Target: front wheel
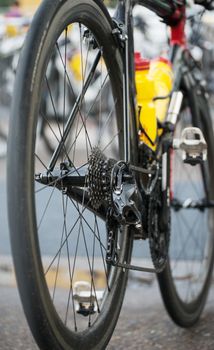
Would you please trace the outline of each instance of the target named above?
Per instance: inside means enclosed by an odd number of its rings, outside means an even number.
[[[180,138],[183,128],[190,127],[199,127],[202,131],[207,144],[208,156],[206,161],[200,164],[194,166],[184,163],[182,155],[182,150],[172,150],[170,158],[170,181],[171,225],[169,259],[167,265],[164,271],[158,275],[158,279],[162,296],[167,310],[174,321],[179,325],[183,327],[188,327],[194,325],[199,318],[204,306],[207,296],[212,276],[214,257],[214,211],[213,207],[214,191],[214,139],[212,125],[206,99],[198,96],[196,107],[198,111],[199,120],[195,120],[194,111],[186,96],[184,103],[176,128],[174,138]]]
[[[106,225],[107,207],[101,202],[108,194],[104,188],[106,165],[104,160],[112,158],[116,161],[123,159],[123,148],[122,60],[112,34],[112,22],[102,3],[97,0],[70,1],[46,0],[42,4],[35,17],[21,56],[17,75],[9,141],[8,166],[8,182],[9,216],[12,248],[18,285],[25,313],[34,336],[41,349],[104,349],[110,338],[118,318],[124,295],[128,274],[124,269],[107,265],[105,257],[107,252],[108,233]],[[114,232],[116,238],[119,263],[128,263],[131,255],[131,247],[128,229],[123,226],[115,225]],[[52,155],[43,148],[38,130],[42,118],[45,119],[50,135],[56,148]],[[59,92],[62,98],[60,111],[56,91],[60,85],[55,86],[50,74],[53,57],[57,59],[60,73],[63,77]],[[43,110],[44,98],[55,119],[51,121],[46,114],[47,108]],[[68,93],[72,95],[74,102],[66,97]],[[91,187],[91,197],[87,187]],[[93,176],[89,176],[92,170]]]

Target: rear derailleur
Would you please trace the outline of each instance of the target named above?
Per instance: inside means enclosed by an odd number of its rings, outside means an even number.
[[[118,256],[117,252],[118,236],[118,230],[114,229],[123,225],[127,225],[133,229],[135,233],[139,237],[143,238],[143,229],[144,207],[143,203],[142,196],[139,190],[134,176],[127,163],[120,161],[115,164],[112,170],[111,179],[111,205],[108,210],[106,220],[107,224],[108,238],[107,246],[106,261],[113,264],[113,265],[118,264]]]
[[[161,187],[161,168],[158,166],[154,166],[149,175],[148,188],[141,191],[137,181],[139,177],[135,172],[144,172],[148,174],[148,169],[137,168],[130,165],[123,161],[116,162],[115,160],[106,158],[100,149],[96,147],[89,158],[89,163],[87,181],[88,192],[92,206],[97,210],[103,205],[106,209],[107,243],[106,262],[115,266],[120,266],[126,269],[132,269],[141,271],[158,272],[162,271],[166,262],[168,253],[169,235],[169,208],[166,207],[167,199],[161,200],[164,196]],[[149,239],[152,260],[155,269],[151,269],[119,263],[119,231],[122,226],[128,226],[134,239]]]
[[[144,230],[146,218],[145,211],[145,206],[143,198],[138,186],[134,172],[129,164],[123,161],[116,162],[115,160],[106,158],[100,149],[97,147],[92,150],[92,154],[89,158],[89,163],[87,180],[87,184],[89,196],[92,206],[98,211],[103,205],[106,209],[107,244],[106,259],[107,263],[123,267],[127,269],[132,269],[133,267],[127,264],[121,266],[118,261],[119,243],[119,230],[125,226],[129,226],[130,232],[131,230],[135,238],[140,238],[145,239]]]

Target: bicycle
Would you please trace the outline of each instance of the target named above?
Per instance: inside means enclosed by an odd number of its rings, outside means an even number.
[[[21,55],[16,81],[11,120],[8,150],[8,206],[12,248],[18,286],[25,313],[32,332],[41,349],[102,349],[106,347],[114,329],[120,312],[130,269],[157,273],[160,289],[166,309],[174,321],[182,327],[189,327],[196,323],[203,309],[211,281],[214,256],[213,215],[214,197],[213,179],[214,140],[208,104],[208,98],[200,70],[186,47],[184,31],[185,21],[185,1],[119,1],[115,17],[111,18],[103,2],[99,0],[65,1],[45,0],[36,14]],[[156,119],[153,129],[144,124],[143,108],[149,105],[137,106],[138,96],[136,92],[132,23],[132,7],[137,4],[148,7],[165,21],[171,28],[170,52],[169,59],[172,63],[174,76],[172,89],[169,94],[150,98],[151,103],[163,101],[166,111],[162,120]],[[81,58],[80,67],[82,83],[78,96],[70,111],[63,108],[64,127],[59,127],[58,145],[50,158],[45,155],[37,138],[37,122],[44,91],[48,88],[48,74],[52,55],[57,49],[64,71],[64,83],[62,87],[65,96],[68,86],[72,89],[67,71],[66,46],[61,50],[57,42],[63,38],[65,43],[73,31],[69,31],[70,26],[77,29]],[[153,267],[133,265],[131,259],[134,240],[149,240]],[[98,73],[100,88],[90,108],[85,102],[90,87]],[[101,107],[107,97],[101,95],[107,84],[110,88],[108,97],[112,102],[112,108],[108,113]],[[51,241],[58,242],[59,246],[51,257],[47,254]],[[92,123],[90,115],[96,109],[96,123]],[[68,281],[62,279],[61,271],[67,271]],[[143,62],[144,68],[149,69],[149,62]],[[209,7],[210,2],[203,1],[204,6]]]

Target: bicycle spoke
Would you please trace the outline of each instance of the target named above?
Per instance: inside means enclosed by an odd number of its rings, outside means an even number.
[[[51,125],[51,124],[47,117],[42,113],[41,114],[41,110],[40,113],[42,117],[48,125],[49,128],[55,138],[55,140],[57,141],[58,145],[60,141],[52,126]]]
[[[121,131],[120,129],[117,133],[118,134],[115,134],[111,140],[112,141],[108,141],[110,142],[102,149],[102,152],[106,151],[107,148],[109,148],[119,135]]]
[[[79,112],[81,120],[83,123],[85,130],[85,131],[87,135],[87,131],[84,122],[82,115],[81,117],[80,107],[80,103],[87,90],[90,83],[92,79],[94,74],[94,70],[95,70],[99,62],[100,58],[100,51],[99,51],[92,66],[85,83],[83,88],[79,95],[71,112],[69,115],[68,120],[65,127],[64,133],[59,145],[58,146],[53,155],[49,165],[49,169],[53,169],[57,161],[59,155],[63,146],[64,145],[77,114]],[[90,144],[90,139],[89,142]]]
[[[102,46],[92,48],[90,34],[82,23],[75,23],[72,27],[67,26],[55,44],[45,76],[45,87],[40,108],[41,128],[41,134],[46,142],[50,144],[51,156],[47,153],[43,154],[42,145],[38,144],[38,151],[35,157],[39,160],[35,165],[38,170],[35,180],[35,194],[39,212],[38,223],[39,238],[41,246],[45,240],[47,226],[53,219],[53,241],[54,251],[44,259],[44,274],[48,282],[53,275],[51,282],[51,294],[53,304],[57,306],[60,295],[58,289],[66,288],[66,295],[63,310],[59,310],[60,317],[67,328],[71,328],[77,334],[83,330],[90,329],[99,315],[104,304],[103,298],[107,298],[112,291],[112,282],[117,269],[107,265],[105,256],[107,252],[106,209],[105,201],[98,210],[94,209],[90,199],[87,181],[87,170],[93,147],[98,146],[107,158],[120,153],[118,149],[120,143],[117,139],[122,138],[121,128],[118,128],[117,112],[119,101],[119,94],[113,94],[111,86],[112,82],[111,69],[106,67]],[[74,49],[70,37],[73,32],[77,35],[74,40],[78,41]],[[72,187],[72,174],[75,182],[79,173],[80,179],[80,184]],[[65,282],[63,278],[64,270],[67,270]],[[41,210],[40,201],[45,206]],[[56,204],[56,212],[51,213]],[[118,255],[122,246],[118,246]],[[49,174],[53,176],[48,182]],[[81,182],[84,176],[85,184]],[[39,169],[43,166],[43,172]]]
[[[103,250],[105,250],[106,252],[106,248],[101,244],[100,243],[100,248],[103,264],[105,272],[106,281],[108,288],[109,292],[110,290],[109,284],[108,281],[108,277],[106,265],[105,258],[104,259],[104,254]],[[101,243],[99,228],[97,221],[97,217],[95,215],[95,220],[96,228],[98,235],[98,241]]]
[[[207,242],[209,242],[211,233],[208,222],[207,217],[212,209],[205,207],[201,209],[189,209],[182,208],[178,210],[172,207],[172,236],[171,238],[173,247],[170,251],[171,261],[172,277],[174,281],[176,292],[181,300],[186,304],[188,304],[197,299],[204,285],[207,274],[207,267],[209,264],[210,254],[205,251]],[[194,167],[184,163],[181,151],[174,151],[172,160],[172,188],[173,198],[176,198],[181,204],[188,200],[199,202],[205,198],[209,198],[210,195],[207,190],[207,185],[209,182],[208,163],[204,161],[202,165],[197,165]],[[188,113],[183,113],[175,132],[175,137],[179,137],[183,129],[187,126],[191,125],[191,114],[189,109]]]
[[[52,198],[56,188],[56,185],[55,185],[52,190],[50,195],[47,201],[47,203],[44,210],[40,220],[39,221],[38,227],[36,228],[39,230],[43,220],[50,204]]]
[[[23,235],[27,227],[26,244],[28,251],[23,250],[23,267],[25,274],[32,281],[22,287],[29,299],[26,303],[32,304],[32,314],[28,318],[32,329],[41,320],[45,326],[43,330],[45,335],[39,345],[49,348],[81,348],[87,347],[100,349],[106,346],[109,335],[119,314],[127,282],[128,275],[127,271],[110,264],[106,259],[110,240],[108,211],[111,204],[102,185],[105,181],[105,166],[121,160],[124,153],[121,115],[123,115],[122,75],[123,69],[122,51],[117,50],[117,43],[111,34],[112,28],[109,17],[100,4],[83,0],[83,2],[73,1],[59,1],[56,7],[50,2],[50,11],[44,11],[48,4],[43,2],[38,12],[44,16],[34,16],[34,22],[42,24],[36,26],[39,30],[31,30],[28,43],[25,47],[23,62],[29,62],[28,70],[24,65],[21,72],[25,72],[25,78],[20,87],[20,95],[26,103],[17,109],[17,113],[23,111],[24,132],[22,142],[18,134],[16,136],[23,151],[22,156],[18,155],[20,172],[22,163],[23,171],[22,185],[26,184],[22,202],[27,218],[20,218]],[[116,256],[121,264],[131,262],[131,238],[123,225],[114,225]],[[30,285],[38,305],[33,304],[33,294],[28,295]],[[96,194],[100,191],[100,199],[96,206]],[[109,323],[109,314],[113,320]],[[26,81],[25,94],[23,88]],[[107,169],[108,176],[111,169]]]
[[[56,120],[59,132],[60,137],[61,141],[63,139],[63,134],[61,130],[59,118],[57,113],[56,108],[54,104],[53,97],[51,91],[51,90],[47,77],[46,78],[46,82],[48,89],[49,95],[50,93],[51,100],[53,107],[55,116],[55,120]],[[65,153],[68,160],[70,160],[64,144],[62,144],[62,148]],[[59,144],[60,146],[62,141],[58,142],[58,146],[59,148]],[[64,130],[64,127],[63,128]]]
[[[74,146],[75,148],[77,139],[79,137],[81,132],[84,127],[84,125],[81,125],[79,130],[78,131],[77,133],[78,126],[77,124],[76,129],[76,131],[74,140],[68,151],[69,154]],[[99,96],[100,96],[101,91],[100,89],[95,98],[95,99],[89,109],[85,118],[85,121],[86,123],[90,116],[90,113],[95,105]],[[107,74],[104,81],[103,86],[100,88],[103,89],[106,81],[108,77],[108,74]]]
[[[35,156],[46,170],[48,170],[47,166],[45,164],[37,154],[35,154]]]

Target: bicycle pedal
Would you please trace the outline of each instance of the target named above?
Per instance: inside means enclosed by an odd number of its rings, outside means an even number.
[[[97,312],[98,310],[98,306],[102,300],[104,292],[99,290],[100,291],[94,291],[94,287],[91,283],[84,281],[79,281],[74,283],[73,292],[73,298],[75,302],[75,311],[83,316],[88,316]]]
[[[182,158],[184,162],[193,166],[201,163],[207,159],[207,144],[205,140],[202,132],[199,128],[195,127],[188,127],[184,129],[183,128],[180,139],[174,139],[173,142],[173,148],[176,149],[180,149],[183,151],[182,156]]]

